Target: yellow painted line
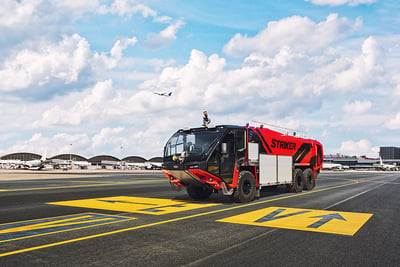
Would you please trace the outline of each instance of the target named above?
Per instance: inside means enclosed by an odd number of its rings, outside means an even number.
[[[69,181],[67,182],[78,183],[87,183],[102,184],[122,184],[127,182],[115,182],[99,181]],[[130,183],[129,181],[128,183]]]
[[[96,209],[108,210],[132,213],[138,213],[156,215],[161,215],[184,211],[206,207],[221,205],[214,203],[204,203],[189,201],[154,198],[148,198],[124,196],[119,196],[115,197],[99,198],[67,201],[51,202],[45,204],[68,206]]]
[[[325,177],[327,178],[323,177],[325,178],[320,178],[317,180],[338,180],[349,181],[357,183],[361,182],[359,181],[354,179],[342,178],[335,178]]]
[[[166,178],[154,178],[144,177],[140,178],[136,177],[134,178],[130,178],[134,180],[139,180],[137,179],[142,180],[169,180],[165,177]]]
[[[368,181],[368,182],[380,184],[389,184],[400,185],[400,183],[398,182],[389,182],[375,181]]]
[[[275,201],[297,197],[301,196],[335,189],[353,185],[358,184],[354,182],[346,184],[330,187],[298,194],[293,194],[288,196],[280,197],[263,201],[249,203],[238,206],[216,210],[197,214],[186,216],[158,222],[122,229],[104,233],[94,235],[86,236],[79,238],[62,241],[39,246],[22,249],[4,253],[1,253],[0,256],[1,257],[32,251],[42,249],[81,241],[101,237],[121,233],[138,229],[155,226],[168,223],[173,222],[189,219],[212,214],[233,210],[237,209],[266,203]],[[371,179],[372,180],[383,179],[388,177],[379,177],[381,178]]]
[[[279,228],[328,233],[347,235],[353,236],[374,214],[335,211],[325,210],[318,210],[280,207],[269,207],[267,208],[241,214],[218,220],[219,222],[223,222],[241,224]]]
[[[54,225],[55,224],[54,221],[49,221],[51,222],[40,223],[35,225],[31,225],[23,226],[12,228],[1,230],[0,229],[0,234],[15,232],[31,230],[35,229],[39,229],[46,228],[50,225]],[[90,218],[90,216],[77,216],[79,217],[68,218],[70,219],[58,220],[56,224],[61,226],[67,225],[69,221],[72,221],[81,219]],[[61,225],[60,224],[60,223],[64,223]]]
[[[35,237],[75,230],[83,229],[89,227],[100,226],[120,222],[137,219],[138,218],[124,216],[114,215],[107,215],[96,213],[85,213],[72,215],[68,215],[31,220],[23,221],[12,223],[0,224],[0,228],[4,228],[0,233],[0,237],[3,239],[5,234],[11,234],[15,233],[17,237],[14,237],[9,239],[0,240],[0,243]],[[62,227],[65,226],[71,226],[61,230],[53,230],[50,228],[57,227]],[[73,226],[88,223],[91,225],[87,225],[76,227]],[[18,232],[22,233],[26,232],[26,235],[18,236]],[[90,219],[96,216],[101,216],[97,219]],[[47,220],[51,221],[41,223],[39,222]],[[61,219],[66,217],[71,217],[68,219]],[[36,232],[28,233],[33,230]],[[46,229],[51,229],[47,232]],[[18,225],[24,225],[22,226],[16,226]],[[75,221],[80,220],[82,221]]]
[[[100,186],[104,186],[111,185],[113,184],[103,183],[102,184],[98,184],[80,185],[63,186],[51,187],[45,187],[31,188],[13,189],[4,189],[0,190],[0,191],[7,192],[29,191],[36,190],[46,190],[55,189],[74,188],[89,187]],[[137,181],[135,182],[124,182],[120,184],[131,184],[140,183],[144,181]]]

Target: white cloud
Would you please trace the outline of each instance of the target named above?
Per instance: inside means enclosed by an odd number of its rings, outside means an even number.
[[[288,46],[296,51],[309,52],[314,52],[326,47],[332,43],[347,36],[360,27],[362,23],[360,18],[353,25],[345,18],[339,18],[337,14],[330,14],[324,22],[316,23],[307,17],[294,16],[277,21],[269,22],[267,27],[262,31],[253,37],[247,37],[237,33],[223,48],[224,53],[233,56],[245,56],[253,52],[258,52],[267,55],[274,55],[281,47]]]
[[[62,40],[56,44],[44,42],[35,50],[25,49],[12,56],[4,62],[0,70],[0,91],[12,91],[26,88],[30,86],[40,86],[48,83],[53,79],[60,80],[66,84],[76,82],[80,73],[88,64],[88,60],[90,56],[90,48],[86,39],[76,34],[70,36],[64,36]]]
[[[91,142],[90,138],[85,134],[76,134],[58,133],[50,137],[45,136],[41,133],[34,133],[30,139],[23,141],[18,141],[6,151],[11,152],[25,152],[27,151],[43,155],[47,149],[47,156],[53,156],[58,154],[67,153],[74,153],[74,151],[79,151],[79,154],[84,155],[89,151],[88,148],[90,146]]]
[[[348,66],[343,71],[336,73],[335,82],[335,86],[340,89],[347,90],[356,90],[367,85],[372,82],[376,82],[379,81],[379,77],[378,73],[382,71],[381,60],[381,49],[378,44],[374,37],[369,37],[363,42],[361,55],[360,55],[355,58],[348,60]]]
[[[153,10],[149,7],[143,4],[136,4],[136,0],[115,0],[113,4],[109,7],[105,5],[100,6],[97,11],[98,13],[103,14],[111,13],[112,14],[118,14],[119,16],[123,16],[130,17],[133,15],[140,13],[144,17],[146,18],[150,16],[152,17],[156,17],[157,16],[157,12]]]
[[[94,120],[101,120],[108,117],[108,108],[109,106],[107,102],[115,96],[115,93],[112,87],[112,80],[108,80],[103,82],[99,82],[92,88],[87,90],[80,94],[83,97],[71,107],[69,102],[64,102],[62,106],[58,104],[43,112],[40,121],[35,121],[33,124],[34,127],[48,127],[54,125],[79,125],[84,121],[91,117]]]
[[[27,24],[34,18],[34,13],[40,4],[41,4],[42,0],[24,0],[20,1],[10,0],[2,0],[0,7],[0,26],[5,26],[9,27],[21,24]]]
[[[184,23],[182,19],[178,20],[174,23],[170,25],[166,28],[160,32],[156,34],[154,33],[150,33],[147,35],[147,39],[144,41],[143,46],[148,49],[160,49],[167,46],[172,42],[176,40],[176,35],[178,31],[185,23]]]
[[[124,139],[119,136],[124,130],[124,128],[122,127],[119,127],[115,128],[105,128],[101,129],[100,133],[93,136],[92,141],[93,141],[92,146],[95,148],[100,147],[105,145],[103,144],[113,144],[117,147],[124,143]]]
[[[162,16],[160,17],[156,17],[154,20],[154,21],[162,23],[170,23],[172,20],[172,18],[168,16]]]
[[[99,0],[81,1],[83,0],[67,0],[69,1],[61,0],[51,0],[50,3],[51,4],[56,8],[62,12],[67,12],[71,14],[75,19],[83,15],[84,13],[94,11],[98,8],[99,4]]]
[[[372,106],[372,102],[367,100],[363,101],[358,101],[358,100],[352,103],[349,103],[343,106],[343,109],[346,113],[358,115],[362,114],[368,111]]]
[[[121,39],[116,41],[110,52],[110,56],[103,52],[99,54],[98,52],[95,53],[93,57],[93,69],[112,69],[116,67],[121,60],[122,58],[123,51],[127,49],[130,46],[134,46],[137,42],[137,38],[135,37],[131,37],[133,38],[127,38]]]
[[[355,155],[359,156],[364,155],[371,157],[376,157],[379,151],[379,147],[373,147],[370,141],[369,141],[365,139],[360,139],[362,140],[356,141],[350,140],[342,142],[339,152],[346,155]]]
[[[121,59],[122,57],[122,52],[130,45],[134,45],[138,42],[137,41],[136,37],[134,37],[130,39],[125,39],[119,40],[116,42],[111,50],[111,56],[117,59]]]
[[[336,6],[349,4],[347,5],[351,6],[356,6],[362,4],[371,4],[377,2],[377,0],[306,0],[304,1],[311,2],[317,5],[323,5]]]
[[[396,130],[400,129],[400,112],[398,112],[394,117],[390,119],[389,117],[389,121],[385,124],[385,127],[392,130]]]

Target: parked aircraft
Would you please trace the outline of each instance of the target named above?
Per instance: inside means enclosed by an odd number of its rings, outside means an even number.
[[[325,163],[324,161],[322,168],[322,169],[331,170],[342,170],[347,169],[350,167],[337,163]]]
[[[385,171],[393,171],[398,170],[398,167],[395,165],[391,164],[387,164],[383,163],[381,156],[380,159],[380,168]]]
[[[21,161],[21,168],[32,170],[40,170],[44,168],[44,163],[48,162],[47,161],[47,149],[46,152],[42,155],[41,159],[35,160],[25,161]]]

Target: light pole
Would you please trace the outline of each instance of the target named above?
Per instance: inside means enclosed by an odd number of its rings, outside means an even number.
[[[72,170],[72,143],[69,145],[71,146],[70,153],[70,167]]]

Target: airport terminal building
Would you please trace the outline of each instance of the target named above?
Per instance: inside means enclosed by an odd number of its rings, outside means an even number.
[[[163,157],[154,157],[148,160],[139,156],[130,156],[120,159],[110,155],[98,155],[90,158],[86,158],[76,154],[62,154],[50,157],[43,163],[46,168],[61,169],[146,169],[161,169]],[[341,164],[347,166],[351,169],[371,169],[379,167],[379,158],[372,158],[338,155],[324,155],[324,162],[326,163]],[[21,152],[17,153],[13,153],[0,156],[0,168],[11,169],[23,168],[25,163],[31,161],[40,160],[42,156],[38,154],[26,152]],[[380,147],[380,155],[385,163],[392,164],[400,166],[400,147]]]
[[[89,158],[84,157],[76,154],[60,154],[55,156],[49,157],[44,161],[42,163],[43,167],[53,169],[131,169],[161,169],[162,157],[154,157],[148,160],[139,156],[130,156],[120,159],[110,155],[99,155]],[[42,156],[38,154],[26,152],[20,152],[16,153],[13,153],[0,156],[0,168],[7,169],[29,168],[29,163],[33,161],[41,161]]]
[[[381,156],[383,160],[400,160],[400,148],[398,147],[380,147],[380,156]]]

